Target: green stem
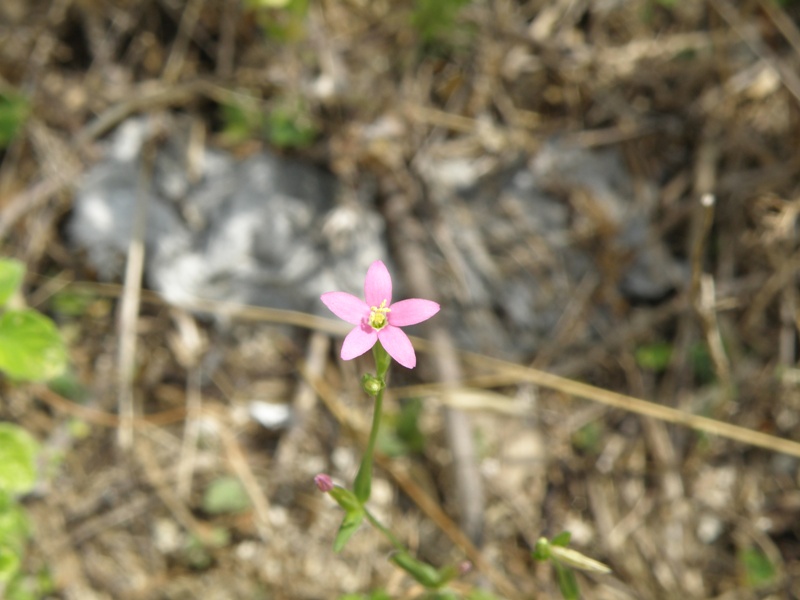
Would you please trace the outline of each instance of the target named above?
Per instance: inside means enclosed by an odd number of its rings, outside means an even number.
[[[374,449],[377,438],[382,410],[383,394],[382,388],[375,397],[375,401],[372,426],[366,450],[365,450],[359,470],[354,481],[354,492],[359,501],[363,504],[369,499],[371,492],[372,468]]]

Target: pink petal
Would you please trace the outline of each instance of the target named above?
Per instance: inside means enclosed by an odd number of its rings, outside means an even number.
[[[366,277],[364,287],[365,299],[369,307],[378,306],[385,300],[387,305],[391,304],[392,286],[392,282],[391,277],[385,265],[382,261],[378,260],[373,262],[369,268]]]
[[[376,331],[367,325],[363,325],[355,328],[345,337],[341,352],[341,358],[344,360],[350,360],[359,356],[365,353],[373,347],[378,338]]]
[[[362,320],[368,317],[370,312],[370,307],[362,300],[350,294],[343,292],[331,292],[321,295],[322,302],[338,317],[349,323],[356,325],[360,324]]]
[[[400,364],[410,369],[415,367],[416,363],[416,356],[412,345],[407,335],[399,328],[388,325],[378,332],[378,338],[386,351],[393,358]]]
[[[388,315],[388,323],[394,326],[407,326],[417,324],[430,318],[440,310],[439,304],[430,300],[418,299],[407,299],[391,305]]]

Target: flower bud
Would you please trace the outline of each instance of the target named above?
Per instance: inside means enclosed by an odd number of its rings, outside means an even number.
[[[362,378],[362,387],[367,394],[371,396],[376,397],[385,386],[385,382],[381,379],[371,374],[365,374]]]
[[[326,493],[330,492],[334,489],[334,485],[330,475],[324,474],[319,474],[314,477],[314,481],[317,487],[321,492]]]

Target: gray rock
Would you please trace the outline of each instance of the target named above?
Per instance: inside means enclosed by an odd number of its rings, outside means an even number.
[[[599,269],[590,242],[593,235],[612,245],[617,255],[632,257],[622,268],[617,289],[633,301],[658,301],[684,280],[686,270],[652,232],[655,202],[633,194],[633,184],[619,153],[613,149],[595,150],[565,146],[556,142],[545,145],[536,155],[522,162],[486,167],[486,160],[420,158],[418,167],[433,200],[446,209],[441,211],[451,235],[439,244],[449,249],[448,263],[457,263],[459,284],[443,288],[443,301],[454,308],[452,330],[464,347],[512,357],[527,354],[551,338],[584,281],[591,281]],[[592,307],[588,323],[596,324],[607,317]],[[573,335],[592,336],[591,328]],[[589,242],[581,237],[582,231],[589,235]],[[583,203],[572,201],[579,196]]]
[[[382,220],[373,210],[361,205],[336,203],[337,182],[331,175],[307,164],[263,152],[240,162],[224,152],[206,149],[192,178],[187,163],[188,125],[178,120],[170,123],[170,134],[157,152],[149,194],[148,218],[145,234],[146,252],[145,283],[175,305],[186,305],[198,299],[222,300],[282,308],[321,311],[318,295],[330,290],[347,290],[360,295],[365,271],[374,259],[387,259]],[[120,280],[131,238],[140,176],[140,153],[153,125],[146,119],[132,119],[123,124],[109,142],[107,158],[96,165],[78,188],[68,229],[72,244],[85,251],[88,261],[103,280]]]

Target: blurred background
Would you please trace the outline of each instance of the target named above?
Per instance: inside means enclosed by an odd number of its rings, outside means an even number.
[[[537,538],[570,530],[573,548],[612,567],[612,575],[579,574],[584,597],[603,599],[800,598],[800,449],[800,420],[797,286],[800,143],[800,4],[792,0],[398,0],[3,0],[0,10],[0,232],[3,253],[27,268],[14,302],[54,321],[66,349],[66,367],[0,380],[0,420],[30,434],[36,470],[29,486],[0,493],[0,533],[20,542],[0,548],[0,595],[10,598],[127,599],[370,599],[423,597],[421,588],[387,560],[392,546],[366,526],[339,555],[330,549],[342,512],[312,485],[321,471],[348,485],[358,466],[372,406],[358,384],[370,361],[341,362],[338,352],[346,325],[334,321],[318,300],[323,291],[344,290],[360,295],[366,268],[380,258],[394,276],[395,298],[426,297],[442,303],[442,313],[416,330],[418,367],[393,367],[371,506],[410,548],[437,567],[469,559],[477,567],[452,585],[462,598],[552,598],[558,594],[553,572],[530,557]],[[740,426],[737,440],[647,416],[635,398]],[[610,407],[604,389],[627,397]]]

